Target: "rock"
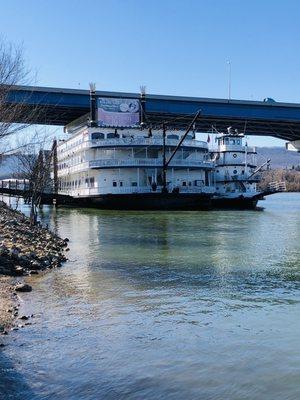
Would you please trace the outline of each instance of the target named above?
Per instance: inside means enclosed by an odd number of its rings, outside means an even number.
[[[29,273],[31,275],[40,273],[36,270],[30,270]]]
[[[19,318],[22,320],[27,320],[31,317],[24,315]]]
[[[32,291],[32,287],[30,285],[23,283],[19,284],[18,284],[15,286],[15,290],[19,292],[30,292]]]
[[[34,270],[38,270],[42,269],[41,263],[40,263],[37,261],[32,261],[31,264],[31,269]]]
[[[24,269],[20,266],[16,266],[15,269],[15,274],[18,276],[22,276],[24,273]]]

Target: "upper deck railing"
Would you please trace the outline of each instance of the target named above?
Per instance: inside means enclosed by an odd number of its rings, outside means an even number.
[[[92,140],[86,140],[79,143],[74,140],[74,144],[63,143],[58,146],[58,157],[64,157],[62,156],[68,157],[70,152],[76,152],[81,151],[88,148],[94,148],[121,147],[156,146],[161,147],[163,146],[163,142],[162,138],[150,138],[136,137],[134,138],[128,137],[124,138],[115,138]],[[186,139],[183,143],[181,147],[184,148],[186,147],[190,148],[208,150],[208,144],[203,141],[194,140],[190,139]],[[173,147],[177,146],[180,140],[174,139],[166,139],[166,146]]]
[[[163,138],[158,138],[152,137],[154,138],[132,137],[134,138],[128,137],[123,138],[115,138],[107,139],[91,140],[91,147],[99,147],[122,146],[161,146],[162,148],[163,142]],[[208,149],[208,146],[206,142],[189,139],[183,141],[182,147],[191,147]],[[177,146],[179,142],[179,139],[170,139],[166,138],[166,146]]]
[[[232,145],[228,145],[224,144],[226,145],[221,145],[217,148],[213,150],[216,152],[218,151],[223,152],[227,151],[232,152],[238,152],[240,151],[250,153],[256,153],[256,147],[250,146]]]
[[[136,159],[105,159],[93,160],[89,162],[89,168],[108,168],[117,167],[115,168],[124,167],[151,167],[155,168],[157,167],[162,168],[163,162],[161,158],[143,158],[139,159],[135,158]],[[214,166],[214,164],[210,162],[205,162],[198,160],[177,159],[173,159],[170,164],[170,167],[196,168],[212,169]]]

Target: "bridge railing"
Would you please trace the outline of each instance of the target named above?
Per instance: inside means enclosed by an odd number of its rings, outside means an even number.
[[[21,190],[29,190],[30,188],[30,184],[28,180],[24,179],[3,179],[5,180],[0,180],[0,188],[2,189]]]

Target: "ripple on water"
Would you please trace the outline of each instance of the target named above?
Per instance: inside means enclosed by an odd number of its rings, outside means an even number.
[[[295,193],[267,199],[264,212],[235,212],[167,213],[115,212],[88,210],[45,209],[43,217],[61,236],[70,238],[70,261],[61,269],[45,275],[32,277],[34,295],[22,295],[22,306],[24,313],[35,314],[32,324],[22,331],[13,333],[13,342],[0,354],[1,366],[0,393],[15,399],[131,399],[187,399],[276,400],[300,398],[299,304],[300,248],[300,197]]]

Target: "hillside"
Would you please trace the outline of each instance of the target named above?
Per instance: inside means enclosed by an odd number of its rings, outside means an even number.
[[[262,164],[266,159],[271,158],[271,169],[290,169],[298,167],[300,168],[300,153],[295,152],[286,150],[284,147],[257,147],[257,157],[258,165]]]

